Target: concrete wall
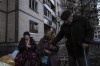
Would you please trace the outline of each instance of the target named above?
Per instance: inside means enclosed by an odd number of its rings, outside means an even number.
[[[5,42],[5,37],[6,31],[5,33],[6,29],[6,14],[2,12],[0,12],[0,42]]]
[[[38,13],[34,12],[33,10],[29,8],[29,0],[19,0],[19,9],[20,9],[34,16],[39,19],[43,20],[43,5],[40,1],[36,0],[38,3]]]
[[[7,11],[7,0],[2,0],[2,2],[0,4],[0,10],[5,11]]]
[[[5,42],[5,41],[7,37],[7,41],[10,42],[14,42],[15,40],[15,0],[2,0],[2,2],[0,4],[0,42]],[[6,33],[6,31],[7,31],[7,32]]]
[[[0,4],[0,42],[5,42],[6,29],[6,17],[7,5],[7,1],[6,0],[2,0],[2,2]]]
[[[9,0],[8,3],[8,11],[16,10],[15,9],[15,0]]]
[[[8,3],[8,12],[7,25],[7,42],[15,42],[15,0],[9,0]]]
[[[7,41],[10,42],[15,42],[15,12],[11,12],[13,13],[8,14],[8,20],[7,33]]]

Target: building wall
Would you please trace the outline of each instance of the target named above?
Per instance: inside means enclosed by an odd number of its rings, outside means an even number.
[[[6,13],[7,9],[7,0],[2,0],[2,2],[0,4],[0,10],[5,11]]]
[[[14,10],[15,10],[15,1],[17,0],[9,0],[8,3],[8,12]]]
[[[8,11],[7,18],[7,42],[15,42],[16,41],[15,38],[16,38],[15,35],[15,7],[16,3],[15,5],[16,0],[9,0],[7,6],[8,4],[7,9],[7,13]]]
[[[28,31],[29,31],[29,21],[31,20],[38,23],[39,24],[38,29],[39,32],[37,33],[39,34],[31,33],[31,35],[36,41],[39,41],[42,36],[43,36],[44,32],[43,24],[44,26],[43,22],[39,21],[41,20],[35,19],[35,18],[23,13],[24,12],[19,12],[20,16],[19,14],[19,39],[23,36],[23,32]]]
[[[15,42],[15,12],[11,12],[13,13],[9,13],[8,16],[8,20],[7,23],[8,21],[7,26],[7,42]]]
[[[33,10],[29,8],[29,0],[19,0],[19,9],[28,13],[29,14],[30,14],[37,18],[41,20],[43,19],[43,5],[39,0],[35,0],[38,2],[38,13],[34,12]],[[26,6],[26,4],[27,4],[27,5]]]
[[[19,33],[18,38],[19,36],[19,41],[20,39],[23,35],[23,32],[28,31],[29,31],[29,21],[31,20],[37,23],[38,23],[38,33],[31,33],[31,36],[36,40],[34,41],[39,41],[40,39],[40,37],[41,39],[44,34],[44,28],[43,15],[43,5],[41,1],[37,0],[38,4],[38,13],[33,11],[33,10],[29,8],[29,0],[19,0],[19,30],[18,28],[19,32],[18,30]],[[26,4],[27,4],[27,5],[26,6]]]
[[[5,37],[6,31],[6,13],[0,12],[0,42],[5,42],[5,38],[7,37]]]
[[[7,5],[7,1],[6,0],[2,0],[2,2],[0,4],[0,42],[5,42],[5,41],[6,35],[5,37],[6,33],[6,17]]]

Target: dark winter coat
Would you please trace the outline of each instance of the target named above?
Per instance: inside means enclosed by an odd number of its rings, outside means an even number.
[[[58,55],[57,53],[58,51],[58,47],[56,45],[54,49],[50,49],[50,47],[49,40],[44,36],[45,37],[41,38],[40,43],[39,41],[38,47],[40,58],[40,59],[44,56],[48,56],[49,58],[49,66],[59,66],[58,57],[57,59]],[[48,50],[52,52],[49,54],[45,53],[44,49],[45,50]],[[41,66],[41,60],[40,62],[40,66]]]
[[[30,43],[31,47],[27,49],[26,48],[25,40],[26,39],[22,38],[21,39],[18,46],[19,52],[22,52],[26,50],[33,51],[35,51],[37,49],[37,45],[32,37],[30,39]]]
[[[27,61],[31,64],[28,65],[33,66],[35,66],[37,62],[37,54],[35,50],[36,50],[37,46],[33,38],[30,38],[30,43],[31,47],[30,48],[26,48],[25,40],[26,39],[22,38],[21,39],[18,46],[19,51],[15,59],[15,66],[25,66],[25,64]]]
[[[54,49],[50,49],[50,47],[49,40],[44,36],[45,37],[41,38],[40,42],[39,40],[38,48],[40,51],[38,52],[42,55],[49,55],[45,53],[44,50],[48,50],[52,52],[52,54],[54,54],[58,52],[58,46],[54,46],[56,47]]]
[[[52,43],[52,44],[56,44],[65,36],[67,38],[66,45],[68,50],[70,54],[74,54],[72,53],[79,55],[77,56],[82,56],[83,55],[82,52],[83,54],[82,49],[82,43],[91,44],[92,38],[93,40],[93,35],[94,31],[92,26],[88,20],[88,19],[85,18],[81,16],[74,16],[72,24],[70,25],[63,24],[61,27],[60,31]]]

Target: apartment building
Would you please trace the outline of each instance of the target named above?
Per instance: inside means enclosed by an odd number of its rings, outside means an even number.
[[[1,16],[0,21],[0,42],[6,42],[17,43],[23,35],[23,32],[28,31],[29,31],[32,37],[37,41],[39,41],[39,40],[44,34],[44,20],[43,22],[44,17],[42,16],[44,16],[43,12],[44,14],[43,7],[43,1],[41,0],[2,0],[0,3],[0,18]]]
[[[57,0],[0,0],[0,55],[6,54],[13,51],[13,49],[14,51],[17,44],[18,46],[18,43],[21,37],[23,37],[23,33],[26,31],[29,31],[31,35],[35,40],[38,44],[38,42],[44,35],[48,30],[53,30],[55,33],[56,35],[56,32],[59,26],[56,25],[58,25],[58,21],[56,19],[57,15],[56,14],[57,6],[56,4]]]
[[[98,26],[95,26],[94,37],[94,39],[100,39],[100,25],[96,25]]]
[[[0,43],[18,43],[20,39],[23,36],[23,32],[28,31],[29,31],[31,35],[35,40],[35,41],[39,41],[48,30],[52,30],[57,34],[59,26],[60,26],[60,18],[59,18],[62,11],[59,0],[0,0]],[[59,19],[57,19],[58,17]]]

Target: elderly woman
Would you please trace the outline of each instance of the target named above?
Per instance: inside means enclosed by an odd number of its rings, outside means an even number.
[[[53,38],[54,38],[53,32],[52,31],[49,31],[44,35],[43,39],[42,37],[38,45],[38,49],[41,51],[39,51],[40,53],[40,57],[41,61],[40,62],[40,66],[59,66],[60,65],[58,61],[57,56],[58,47],[57,46],[53,46],[49,43],[51,43]]]
[[[35,51],[37,47],[37,46],[33,38],[31,36],[30,38],[30,33],[28,32],[24,32],[23,37],[22,39],[21,37],[21,39],[18,46],[19,52],[16,57],[15,60],[15,66],[25,66],[26,61],[28,61],[30,66],[35,66],[36,65],[37,55]]]

